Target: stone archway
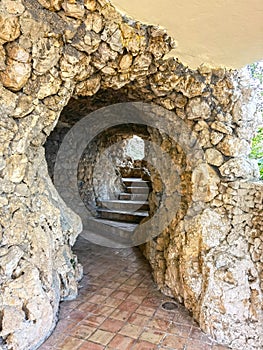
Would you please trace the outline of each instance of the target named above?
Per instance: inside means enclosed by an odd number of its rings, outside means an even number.
[[[252,94],[240,73],[222,69],[212,70],[201,68],[193,72],[174,59],[163,60],[163,56],[172,48],[172,41],[161,28],[143,25],[121,16],[106,0],[65,1],[29,0],[17,1],[15,8],[11,1],[3,0],[0,6],[0,79],[1,118],[0,175],[1,191],[0,206],[1,250],[1,346],[16,349],[36,348],[52,331],[56,322],[60,300],[77,296],[77,281],[81,275],[81,268],[70,249],[81,230],[80,220],[61,200],[49,178],[42,145],[56,124],[61,112],[72,96],[93,96],[101,89],[123,89],[129,98],[161,105],[182,119],[190,129],[196,132],[214,178],[202,212],[167,228],[158,239],[147,244],[144,249],[153,269],[155,278],[162,291],[179,299],[191,310],[203,329],[218,340],[236,349],[241,347],[254,350],[260,348],[262,287],[262,182],[258,182],[257,166],[248,158],[250,141],[257,123]],[[192,183],[202,187],[202,171],[192,173]],[[202,204],[199,197],[195,202]]]

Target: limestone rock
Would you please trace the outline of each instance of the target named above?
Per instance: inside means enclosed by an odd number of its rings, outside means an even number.
[[[180,108],[184,108],[187,103],[188,100],[187,99],[182,93],[174,94],[174,92],[171,96],[171,98],[173,101],[176,107]]]
[[[15,112],[11,114],[15,118],[23,118],[34,110],[33,99],[31,96],[24,95],[20,95],[18,98],[18,101]]]
[[[125,70],[129,69],[132,64],[133,58],[134,57],[130,54],[128,54],[124,55],[121,59],[121,60],[119,64],[120,69],[125,71]]]
[[[8,205],[8,199],[2,196],[0,196],[0,208],[1,208]],[[5,164],[4,162],[2,166],[2,161],[0,158],[0,171],[4,168]],[[2,233],[1,235],[1,241],[2,239]],[[4,263],[7,261],[2,262]],[[0,262],[1,264],[1,260]]]
[[[12,246],[8,251],[6,254],[2,255],[1,250],[0,251],[0,267],[2,271],[7,278],[11,278],[11,276],[16,268],[21,258],[25,254],[23,250],[22,250],[17,246]]]
[[[216,212],[210,209],[206,209],[201,215],[202,237],[202,243],[203,249],[209,249],[218,246],[225,238],[230,229],[230,225],[227,219],[227,217],[220,215]]]
[[[10,43],[12,44],[7,44],[6,49],[8,57],[19,62],[25,63],[29,63],[30,61],[30,54],[24,49],[16,43]]]
[[[233,158],[235,159],[231,159],[224,164],[219,168],[221,175],[226,177],[231,180],[234,180],[238,178],[251,179],[255,179],[259,177],[259,173],[258,166],[256,161],[244,158]]]
[[[198,97],[197,97],[190,100],[186,108],[187,117],[190,119],[207,119],[210,117],[211,113],[210,107],[209,106],[207,102]]]
[[[6,55],[5,51],[2,45],[0,43],[0,71],[5,70],[6,66],[5,62],[6,56]]]
[[[28,63],[24,63],[8,58],[7,61],[7,66],[5,70],[5,71],[0,72],[0,81],[1,79],[3,85],[13,91],[19,91],[27,82],[31,74],[31,65]]]
[[[55,95],[59,90],[62,82],[58,77],[58,76],[49,73],[42,76],[41,76],[37,78],[37,82],[39,87],[37,94],[37,98],[41,100],[48,96],[53,95]]]
[[[17,183],[21,182],[24,178],[27,164],[28,161],[26,156],[24,155],[20,155],[16,154],[18,155],[13,155],[9,157],[6,161],[7,165],[5,171],[5,173],[12,182]]]
[[[160,59],[166,54],[170,51],[171,47],[169,40],[166,41],[164,36],[162,35],[158,36],[156,36],[151,38],[148,45],[147,51],[151,53],[156,59]]]
[[[40,75],[45,73],[49,70],[56,65],[59,60],[61,53],[61,44],[57,39],[49,38],[43,38],[33,45],[32,52],[33,63],[33,67],[37,74],[41,74]]]
[[[58,11],[61,9],[61,5],[63,1],[64,0],[37,0],[40,4],[46,8],[55,11],[53,10]]]
[[[24,12],[25,8],[23,5],[21,0],[4,0],[2,6],[4,6],[5,10],[10,14],[15,15],[20,15]]]
[[[88,31],[92,30],[97,34],[102,31],[103,27],[103,17],[97,12],[93,12],[95,13],[88,13],[85,20],[86,30],[88,30]]]
[[[133,71],[137,72],[138,71],[144,70],[148,70],[150,65],[152,62],[152,56],[149,54],[143,54],[136,56],[133,63]]]
[[[17,95],[6,89],[0,84],[0,117],[5,116],[8,114],[13,114],[15,110],[18,98]]]
[[[233,136],[227,135],[226,135],[224,139],[217,146],[217,147],[224,155],[229,156],[236,157],[245,156],[249,154],[250,152],[250,146],[248,142],[239,138]]]
[[[117,52],[122,53],[123,51],[123,44],[122,33],[118,25],[114,24],[112,24],[104,29],[102,33],[101,38],[102,40],[108,43],[112,50]]]
[[[3,337],[4,336],[8,335],[8,333],[12,333],[13,332],[17,329],[21,329],[22,328],[22,324],[24,320],[25,316],[23,311],[19,310],[15,307],[6,307],[3,312],[3,316],[2,325],[3,329],[1,333]]]
[[[220,121],[216,121],[212,123],[211,126],[212,129],[220,132],[221,133],[231,135],[233,131],[231,127]]]
[[[212,131],[210,138],[211,144],[215,146],[216,145],[224,138],[224,134],[223,133],[215,132],[217,131]]]
[[[13,41],[19,37],[20,33],[20,28],[19,21],[18,17],[13,16],[6,16],[2,14],[0,14],[0,44],[2,44],[8,42]]]
[[[194,77],[190,75],[185,77],[173,75],[171,79],[171,87],[175,89],[177,92],[181,92],[185,96],[189,98],[193,98],[199,96],[203,93],[203,91],[205,88],[205,84],[201,81],[198,80]],[[205,101],[202,106],[204,117],[208,117],[208,110],[209,106]],[[193,105],[195,104],[194,102]]]
[[[82,96],[91,96],[95,94],[99,89],[100,87],[100,83],[101,79],[100,76],[97,75],[92,77],[86,81],[84,82],[82,82],[76,85],[76,88],[75,93]]]
[[[90,11],[95,11],[97,6],[97,4],[96,0],[84,0],[84,6]]]
[[[65,12],[66,15],[70,17],[75,17],[73,18],[81,19],[83,18],[85,13],[85,9],[83,5],[81,4],[66,0],[64,0],[62,4],[62,7]]]
[[[135,32],[129,25],[125,23],[121,23],[120,27],[121,29],[123,46],[127,48],[128,52],[132,54],[133,55],[137,55],[140,51],[142,49],[146,47],[146,39],[144,35],[140,35],[140,33]]]
[[[221,166],[223,164],[224,160],[224,158],[222,154],[217,150],[213,148],[211,148],[206,150],[205,155],[206,159],[209,164],[217,166]]]

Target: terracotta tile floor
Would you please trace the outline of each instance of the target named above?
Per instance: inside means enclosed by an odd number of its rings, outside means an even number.
[[[201,331],[185,309],[181,305],[174,311],[164,311],[161,306],[162,302],[171,300],[158,291],[152,279],[149,265],[140,252],[138,248],[128,249],[112,249],[94,245],[80,237],[75,247],[75,251],[84,267],[84,278],[80,283],[81,287],[79,297],[73,301],[66,301],[61,303],[59,321],[54,332],[39,349],[44,350],[100,350],[104,349],[121,350],[148,350],[152,349],[169,350],[223,350],[228,348],[216,344],[212,341]]]

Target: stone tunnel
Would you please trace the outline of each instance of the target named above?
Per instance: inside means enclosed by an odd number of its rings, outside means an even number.
[[[263,187],[256,162],[249,158],[252,139],[260,122],[256,107],[255,91],[242,71],[202,66],[195,70],[185,66],[176,58],[163,58],[174,46],[174,42],[161,27],[139,23],[121,14],[106,0],[63,1],[2,0],[0,6],[0,189],[0,270],[1,274],[0,299],[0,349],[37,349],[53,331],[57,323],[60,301],[77,298],[78,284],[82,276],[82,267],[72,249],[79,235],[83,235],[83,217],[63,196],[53,177],[57,153],[68,132],[85,120],[85,132],[92,128],[91,117],[100,118],[106,125],[80,154],[80,161],[74,186],[83,183],[86,187],[82,199],[88,191],[90,203],[96,203],[91,182],[94,178],[94,163],[102,151],[119,142],[124,143],[134,134],[145,141],[147,159],[145,163],[152,186],[149,202],[151,219],[139,225],[135,243],[127,246],[138,245],[151,266],[154,280],[162,293],[173,298],[188,309],[203,331],[219,342],[234,349],[260,350],[262,343],[262,269]],[[114,168],[108,178],[102,170],[113,165],[108,161],[97,170],[97,188],[101,190],[103,183],[114,184],[106,190],[113,193],[119,178]],[[67,165],[60,184],[67,188]],[[144,224],[149,235],[142,238]],[[156,220],[156,212],[160,206],[163,210]],[[172,201],[175,192],[181,195]]]

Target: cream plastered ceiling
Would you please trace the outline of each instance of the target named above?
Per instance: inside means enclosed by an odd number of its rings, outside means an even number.
[[[176,57],[183,63],[191,68],[195,68],[203,64],[214,67],[240,68],[246,65],[263,59],[263,0],[168,0],[112,0],[111,2],[122,12],[135,19],[145,23],[157,25],[165,28],[170,36],[174,37],[176,44],[176,49],[172,50],[169,55]]]

